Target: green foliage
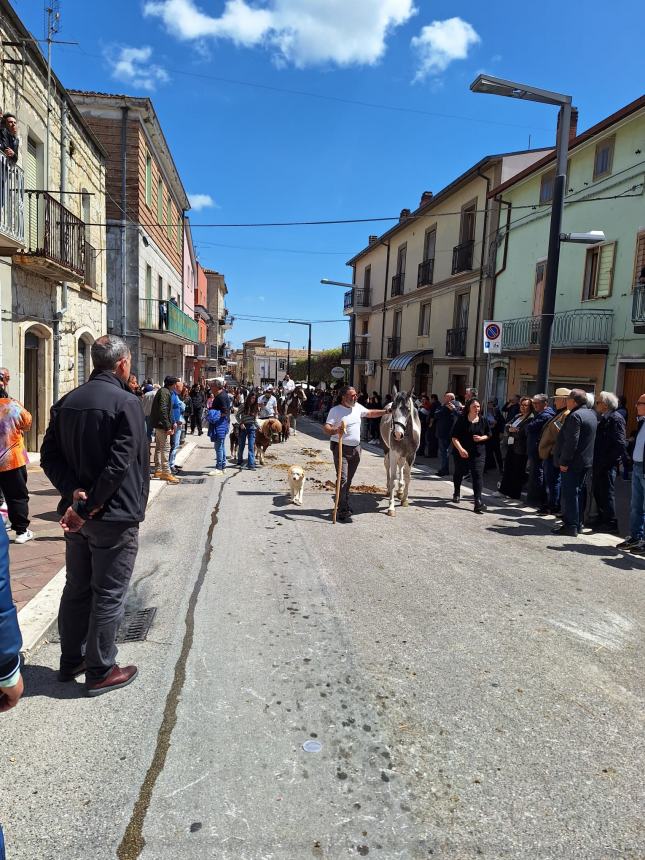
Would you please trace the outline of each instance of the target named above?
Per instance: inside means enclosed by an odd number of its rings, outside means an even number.
[[[329,384],[337,382],[331,375],[331,369],[336,366],[340,366],[341,356],[341,348],[333,348],[335,349],[325,350],[312,357],[311,362],[311,380],[313,384],[323,381]],[[307,359],[292,361],[290,368],[290,376],[297,381],[306,381],[307,377]]]

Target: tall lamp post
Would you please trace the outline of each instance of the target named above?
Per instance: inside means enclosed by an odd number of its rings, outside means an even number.
[[[308,326],[308,347],[307,370],[307,390],[309,391],[311,371],[311,355],[312,323],[308,321],[296,320],[288,320],[288,324],[295,324]]]
[[[478,93],[491,94],[559,106],[559,122],[556,147],[556,174],[554,181],[547,260],[540,330],[540,342],[537,381],[539,390],[548,394],[548,383],[552,338],[552,330],[556,299],[561,237],[561,229],[563,212],[569,136],[570,131],[572,96],[558,93],[486,75],[480,74],[470,86],[471,91]]]
[[[289,374],[290,360],[290,341],[283,339],[274,339],[273,338],[274,342],[283,343],[287,343],[287,368],[286,373]]]
[[[354,382],[355,354],[355,334],[356,316],[353,310],[350,319],[350,359],[349,384],[353,386]],[[355,290],[355,284],[353,284],[323,278],[320,282],[321,284],[326,285],[338,286]]]

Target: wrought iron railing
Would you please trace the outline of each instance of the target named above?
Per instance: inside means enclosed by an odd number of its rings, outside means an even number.
[[[24,243],[24,174],[22,168],[7,159],[4,154],[0,153],[0,233],[21,245]]]
[[[467,331],[467,327],[456,328],[448,329],[446,333],[446,356],[466,356]]]
[[[139,300],[139,327],[143,330],[166,332],[173,334],[183,339],[187,342],[198,343],[199,339],[198,323],[184,312],[173,302],[169,301],[143,298]]]
[[[389,337],[387,341],[387,357],[392,358],[396,357],[400,351],[400,337]]]
[[[433,284],[434,258],[430,258],[419,264],[418,273],[417,286],[420,287]]]
[[[552,348],[607,347],[611,341],[613,320],[613,311],[609,310],[572,310],[555,313],[552,328]],[[540,343],[541,316],[530,316],[503,321],[502,346],[503,351],[529,350],[538,348]]]
[[[645,284],[634,286],[632,304],[632,323],[645,323]]]
[[[25,243],[26,253],[36,257],[43,257],[81,276],[85,277],[85,223],[47,192],[26,191],[25,222],[26,228]]]
[[[371,303],[371,298],[370,289],[360,288],[359,287],[348,290],[344,295],[344,312],[350,311],[356,307],[369,307]]]
[[[366,360],[368,357],[368,345],[367,341],[360,341],[356,340],[354,344],[354,360]],[[342,359],[351,359],[351,342],[342,343],[342,350],[341,355]]]
[[[396,274],[392,277],[391,286],[391,296],[403,295],[404,290],[405,276],[405,272],[401,272]]]
[[[472,270],[473,266],[474,246],[474,240],[469,240],[458,245],[453,248],[452,267],[452,275],[465,271]]]

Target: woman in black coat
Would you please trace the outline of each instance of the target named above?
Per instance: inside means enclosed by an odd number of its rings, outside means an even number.
[[[460,502],[460,486],[463,478],[470,470],[474,496],[474,511],[478,514],[483,514],[485,507],[482,500],[484,466],[485,462],[486,446],[490,433],[488,422],[481,414],[480,402],[473,398],[468,402],[455,424],[452,435],[452,443],[455,450],[454,454],[455,464],[453,479],[454,483],[453,502]]]
[[[531,397],[522,397],[520,403],[520,410],[518,414],[506,427],[508,435],[507,440],[507,449],[502,480],[499,487],[500,492],[505,496],[515,499],[521,499],[523,486],[527,477],[526,472],[528,448],[527,443],[526,429],[534,417],[534,412]]]

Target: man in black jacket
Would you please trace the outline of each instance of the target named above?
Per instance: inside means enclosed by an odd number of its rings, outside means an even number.
[[[587,394],[581,389],[572,389],[567,400],[567,407],[570,412],[557,438],[554,457],[560,465],[561,479],[561,491],[562,525],[553,529],[553,533],[576,538],[582,527],[582,519],[584,512],[585,486],[593,461],[594,446],[598,422],[595,412],[587,407]]]
[[[149,488],[149,453],[143,413],[138,399],[127,386],[130,370],[130,352],[125,342],[118,337],[107,335],[98,339],[90,348],[94,369],[88,382],[66,395],[52,407],[50,421],[41,450],[41,466],[62,497],[59,507],[66,541],[66,583],[61,600],[58,621],[61,642],[60,681],[68,681],[85,672],[87,695],[93,696],[126,686],[138,674],[135,666],[119,667],[116,663],[115,639],[123,614],[127,589],[137,555],[139,523],[144,520]]]
[[[593,496],[597,507],[597,517],[591,526],[598,531],[618,533],[618,525],[615,506],[615,480],[618,464],[626,450],[626,427],[624,417],[618,411],[618,397],[610,392],[601,391],[595,401],[596,410],[600,417],[598,424],[594,449],[592,487]]]

